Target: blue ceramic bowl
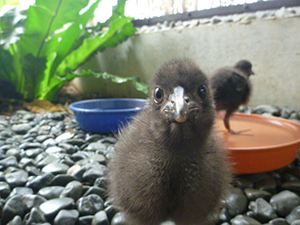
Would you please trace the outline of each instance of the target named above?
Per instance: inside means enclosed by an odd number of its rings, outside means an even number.
[[[99,133],[111,133],[118,132],[118,128],[122,127],[131,120],[133,116],[137,114],[137,112],[142,111],[145,107],[146,99],[129,99],[123,98],[119,99],[115,98],[111,98],[107,99],[100,99],[79,101],[71,104],[69,108],[73,111],[80,128],[84,130]]]

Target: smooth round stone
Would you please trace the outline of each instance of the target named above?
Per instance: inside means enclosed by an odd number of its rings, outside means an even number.
[[[250,180],[242,177],[237,178],[239,179],[234,180],[234,186],[237,187],[241,188],[242,189],[248,188],[252,188],[254,187],[254,183]]]
[[[1,220],[2,224],[5,224],[11,220],[16,216],[18,215],[21,217],[23,217],[25,213],[25,208],[23,204],[22,197],[23,196],[17,195],[14,196],[8,199],[3,208],[3,211]]]
[[[8,184],[5,182],[1,181],[0,184],[0,196],[3,198],[7,198],[5,197],[9,196],[10,192],[11,192],[11,188],[10,188],[9,184]]]
[[[105,149],[107,149],[106,145],[99,141],[97,142],[93,142],[88,145],[85,149],[87,151],[95,151],[93,152],[99,151],[104,152],[108,151]]]
[[[59,174],[55,176],[52,180],[50,184],[52,186],[58,185],[61,186],[65,186],[70,182],[75,180],[77,179],[73,176],[65,174]]]
[[[74,135],[75,134],[68,132],[66,132],[62,134],[55,138],[55,140],[59,143],[63,141],[71,139]]]
[[[295,168],[288,169],[286,172],[294,176],[300,180],[300,167],[293,167]]]
[[[20,149],[16,148],[13,148],[9,149],[6,153],[6,157],[14,156],[18,162],[21,158],[21,153]]]
[[[100,163],[100,164],[104,164],[105,166],[106,162],[106,159],[104,155],[100,154],[94,154],[91,158],[90,156],[90,160],[96,161]]]
[[[300,182],[285,182],[287,183],[283,183],[281,186],[282,189],[287,190],[288,190],[300,193]]]
[[[118,212],[113,205],[108,205],[110,206],[105,207],[104,211],[105,211],[109,220],[110,221],[111,221],[115,214]]]
[[[90,134],[92,135],[87,135],[86,140],[86,141],[90,143],[99,141],[100,140],[103,138],[100,134]]]
[[[32,148],[34,149],[29,149],[25,151],[26,156],[29,158],[34,158],[42,152],[43,152],[43,149],[41,148]]]
[[[239,214],[244,213],[247,209],[248,200],[247,199],[243,192],[240,188],[232,188],[226,198],[224,202],[224,206],[228,208],[228,211],[229,215],[233,217]]]
[[[23,196],[25,195],[29,195],[33,194],[33,190],[31,188],[25,187],[15,187],[10,194],[9,197],[11,197],[15,195],[19,195]]]
[[[105,199],[107,195],[107,191],[104,189],[99,187],[93,186],[91,186],[84,194],[83,196],[87,196],[91,194],[95,194],[100,196],[103,199]]]
[[[244,191],[247,197],[250,201],[254,201],[258,198],[262,198],[268,201],[271,197],[272,196],[269,192],[261,190],[250,188],[246,188]]]
[[[126,221],[126,217],[124,213],[120,212],[119,212],[117,213],[116,213],[111,222],[111,225],[131,225]]]
[[[65,209],[70,209],[74,201],[72,198],[65,197],[63,198],[58,198],[49,200],[43,203],[38,207],[47,218],[51,218],[55,216],[60,210]]]
[[[107,215],[105,211],[100,211],[95,214],[93,219],[91,225],[109,225],[109,223]]]
[[[59,174],[65,174],[68,170],[69,168],[70,167],[65,164],[57,162],[53,162],[49,164],[44,167],[43,166],[42,172],[46,173]]]
[[[65,140],[64,143],[67,143],[73,145],[79,146],[79,147],[83,145],[84,143],[85,145],[85,140],[81,139],[72,138],[74,139]]]
[[[100,177],[96,179],[94,183],[94,186],[97,186],[101,188],[106,189],[108,188],[108,179],[105,177]]]
[[[277,217],[277,216],[274,210],[270,204],[265,200],[261,198],[257,198],[255,202],[251,202],[249,205],[249,209],[253,211],[254,213],[254,218],[258,220],[259,222],[264,223],[265,223]]]
[[[69,197],[73,199],[76,201],[82,196],[83,190],[83,186],[81,182],[77,181],[72,181],[68,183],[60,195],[60,197]]]
[[[299,179],[296,177],[288,173],[284,173],[283,172],[282,177],[283,182],[299,182]]]
[[[44,151],[50,154],[61,153],[66,153],[66,150],[63,148],[56,146],[53,146],[49,147]]]
[[[40,135],[36,137],[36,141],[40,142],[41,143],[42,143],[48,139],[53,138],[54,138],[54,136],[50,134],[48,135]]]
[[[38,195],[32,194],[30,195],[26,195],[22,196],[23,203],[25,208],[25,211],[29,211],[33,208],[35,208],[33,207],[39,208],[39,206],[43,203],[47,201],[44,197]]]
[[[291,212],[286,218],[286,220],[290,225],[293,221],[297,220],[300,220],[300,206],[298,206],[294,208]]]
[[[85,159],[87,159],[91,156],[90,153],[81,151],[79,151],[77,152],[73,154],[72,154],[71,158],[75,161],[77,162],[78,161]]]
[[[59,212],[56,216],[54,220],[54,225],[71,224],[69,225],[75,224],[77,220],[79,217],[79,213],[78,211],[73,209],[74,210],[63,210],[59,211]]]
[[[106,167],[103,165],[96,162],[92,162],[84,166],[85,169],[86,167],[86,170],[83,175],[82,177],[84,181],[91,182],[89,183],[94,183],[97,178],[100,177],[104,176],[105,174]]]
[[[106,136],[108,137],[104,137],[101,141],[103,143],[115,144],[117,141],[118,140],[114,137],[112,137]]]
[[[34,207],[34,208],[31,209],[29,213],[25,215],[24,222],[25,220],[25,225],[38,224],[42,224],[46,222],[47,222],[47,221],[44,215],[39,209]]]
[[[292,222],[291,225],[300,225],[300,220],[296,220]]]
[[[76,203],[77,208],[80,213],[80,215],[93,215],[99,211],[104,209],[104,204],[103,200],[99,196],[95,194],[91,194],[91,195],[84,197],[79,198],[77,202]]]
[[[12,125],[11,129],[13,129],[11,130],[18,134],[24,134],[29,130],[32,128],[29,124],[14,124],[16,125]]]
[[[6,168],[11,166],[14,167],[18,168],[19,167],[17,159],[15,156],[10,156],[4,159],[0,160],[0,165],[4,166]]]
[[[233,218],[230,222],[231,222],[231,225],[261,225],[261,223],[254,219],[250,217],[243,215],[237,215],[237,216]],[[112,223],[111,225],[113,225]]]
[[[42,144],[38,142],[32,142],[34,143],[30,142],[26,142],[22,143],[19,147],[21,149],[26,150],[30,149],[34,149],[38,148],[45,149],[45,146]]]
[[[23,170],[20,170],[18,171],[6,174],[5,175],[5,179],[8,184],[12,187],[23,186],[28,180],[28,174],[27,172]]]
[[[79,151],[79,150],[78,146],[74,146],[70,144],[64,143],[59,143],[58,146],[64,149],[65,149],[68,154],[73,154],[78,151]]]
[[[285,219],[281,218],[278,218],[274,219],[268,222],[268,225],[289,225],[287,221]]]
[[[60,186],[48,186],[50,187],[45,187],[39,190],[37,194],[47,199],[52,199],[61,197],[60,196],[60,195],[64,189],[64,187]]]
[[[78,225],[91,225],[92,221],[94,217],[94,215],[86,215],[88,216],[83,216],[79,217],[78,221]]]
[[[228,212],[227,208],[222,208],[219,214],[219,222],[225,222],[230,220],[231,218]],[[107,208],[104,209],[107,210]]]
[[[260,114],[267,113],[268,113],[274,116],[280,116],[280,113],[281,111],[279,107],[272,105],[260,105],[258,106],[253,109],[254,113]]]
[[[23,225],[22,220],[22,218],[21,217],[17,215],[18,216],[16,216],[7,224],[10,225]]]
[[[47,156],[39,161],[40,160],[36,160],[36,165],[39,167],[43,167],[48,165],[52,163],[58,162],[59,160],[58,158],[52,155],[47,155]]]
[[[276,193],[277,185],[277,184],[274,178],[270,177],[267,178],[256,183],[255,184],[255,188],[258,189],[270,192],[271,193]]]
[[[270,202],[270,203],[277,214],[282,217],[286,217],[293,209],[295,207],[299,205],[300,203],[300,197],[291,191],[285,190],[271,197]]]
[[[55,176],[51,173],[45,173],[43,174],[38,176],[31,180],[27,182],[26,186],[31,188],[35,191],[37,191],[42,188],[50,184],[52,180]]]

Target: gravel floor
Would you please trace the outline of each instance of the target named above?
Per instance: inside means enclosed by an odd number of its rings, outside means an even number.
[[[0,206],[1,224],[60,224],[122,225],[127,224],[122,213],[118,213],[112,205],[106,195],[107,181],[105,177],[106,163],[114,151],[114,145],[117,140],[113,135],[107,136],[85,132],[79,129],[73,116],[66,112],[47,113],[43,115],[20,110],[9,116],[0,115]],[[285,168],[273,172],[238,176],[221,212],[219,224],[226,225],[262,224],[285,225],[291,224],[295,225],[300,224],[300,160],[296,158],[295,162]],[[241,112],[279,116],[299,122],[300,118],[300,112],[289,110],[267,105],[254,108],[242,108]]]

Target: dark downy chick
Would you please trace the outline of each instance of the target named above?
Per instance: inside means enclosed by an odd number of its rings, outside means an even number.
[[[218,111],[222,110],[226,110],[226,113],[224,117],[224,124],[227,130],[234,134],[234,131],[230,129],[229,119],[232,114],[237,111],[240,105],[244,105],[248,103],[251,92],[251,85],[249,77],[254,74],[252,70],[252,65],[249,61],[245,60],[239,60],[234,67],[222,68],[217,71],[216,72],[211,79],[211,85],[213,92],[216,109]]]
[[[224,197],[226,190],[230,187],[231,173],[226,154],[214,132],[214,126],[215,112],[207,78],[197,66],[188,60],[177,60],[164,65],[157,73],[153,80],[150,97],[146,110],[137,115],[131,123],[121,131],[119,140],[116,146],[116,154],[108,166],[110,183],[109,188],[109,194],[116,206],[126,213],[131,225],[157,225],[165,221],[173,221],[177,225],[206,225],[215,223],[214,215],[219,210],[220,200]]]

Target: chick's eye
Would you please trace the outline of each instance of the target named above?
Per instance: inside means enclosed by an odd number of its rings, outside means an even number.
[[[154,101],[157,103],[161,103],[163,101],[164,95],[163,90],[159,88],[156,88],[155,90],[154,97]]]
[[[198,89],[198,94],[200,98],[205,99],[206,99],[207,95],[207,87],[205,85],[201,85]]]

